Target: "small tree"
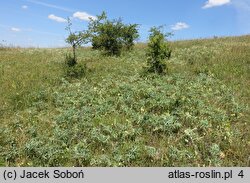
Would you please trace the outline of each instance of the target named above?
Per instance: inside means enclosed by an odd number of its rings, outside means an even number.
[[[129,49],[133,49],[132,48],[134,44],[134,40],[138,38],[139,36],[137,28],[139,26],[135,24],[128,25],[124,24],[121,19],[113,20],[108,20],[107,16],[105,12],[104,12],[99,16],[97,16],[97,19],[91,19],[89,25],[89,33],[91,40],[93,48],[96,49],[102,50],[108,55],[120,55],[123,48]]]
[[[66,77],[73,78],[79,78],[83,77],[86,73],[86,64],[77,64],[77,58],[76,51],[77,47],[82,46],[80,45],[85,44],[89,41],[88,37],[89,38],[88,34],[86,31],[72,32],[72,28],[71,30],[72,25],[71,21],[68,17],[68,24],[66,28],[66,29],[69,33],[69,35],[66,40],[66,42],[72,46],[73,58],[71,54],[67,54],[65,60],[66,65],[65,69],[65,73]]]
[[[78,46],[80,46],[85,43],[85,45],[88,41],[88,36],[86,32],[85,31],[73,32],[72,31],[71,26],[72,28],[72,23],[70,19],[68,17],[68,24],[66,28],[66,29],[69,33],[69,35],[66,39],[66,42],[72,46],[73,57],[72,57],[69,55],[66,56],[66,59],[69,66],[73,66],[77,64],[76,50]]]
[[[150,33],[148,47],[146,55],[147,57],[147,62],[148,66],[147,71],[156,73],[161,74],[165,73],[166,65],[167,64],[163,61],[166,59],[169,59],[171,56],[171,50],[167,42],[166,37],[167,37],[172,34],[165,34],[161,32],[162,27],[153,27],[152,29],[151,27]]]

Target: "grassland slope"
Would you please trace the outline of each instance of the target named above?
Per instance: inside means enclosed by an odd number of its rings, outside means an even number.
[[[103,57],[99,52],[84,48],[78,50],[79,62],[87,64],[88,70],[86,77],[78,80],[70,80],[65,78],[63,70],[64,58],[69,49],[23,49],[5,48],[0,50],[0,166],[7,166],[249,166],[250,132],[250,112],[248,106],[250,102],[250,36],[171,42],[173,54],[168,63],[168,74],[164,76],[150,75],[143,75],[142,70],[146,63],[145,50],[145,44],[137,45],[135,50],[119,57]]]

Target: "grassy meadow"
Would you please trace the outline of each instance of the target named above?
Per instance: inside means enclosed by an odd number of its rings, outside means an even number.
[[[250,36],[234,37],[170,42],[173,50],[172,57],[167,63],[168,70],[166,75],[162,76],[152,74],[146,75],[142,71],[146,63],[145,44],[138,44],[133,51],[124,54],[120,57],[104,57],[100,52],[85,48],[78,49],[78,61],[87,65],[88,70],[86,76],[80,79],[68,79],[64,73],[64,61],[65,55],[71,49],[0,48],[0,166],[70,166],[127,167],[198,166],[250,166]]]

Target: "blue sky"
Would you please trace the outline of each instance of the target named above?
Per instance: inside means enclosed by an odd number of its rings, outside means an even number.
[[[174,32],[173,40],[203,38],[218,36],[228,36],[250,34],[250,0],[49,0],[0,0],[0,43],[9,44],[27,47],[31,46],[42,47],[54,47],[65,46],[65,40],[67,33],[65,29],[67,17],[71,17],[75,30],[81,30],[86,29],[88,22],[88,17],[93,17],[105,10],[111,19],[122,17],[125,23],[136,23],[140,24],[140,41],[147,41],[148,30],[153,26],[165,25],[165,32]]]

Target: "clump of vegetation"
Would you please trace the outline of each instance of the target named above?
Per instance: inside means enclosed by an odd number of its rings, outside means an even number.
[[[91,40],[93,48],[96,49],[104,51],[105,54],[111,56],[113,55],[118,56],[121,54],[122,50],[130,50],[132,49],[134,45],[134,41],[139,37],[138,30],[138,25],[136,24],[131,24],[127,25],[123,23],[121,19],[113,20],[108,20],[107,16],[105,12],[104,12],[99,16],[97,16],[97,19],[91,19],[90,23],[89,24],[88,34]]]
[[[86,64],[85,64],[76,63],[76,61],[70,54],[66,54],[65,63],[66,61],[65,66],[66,64],[65,69],[65,73],[66,77],[73,78],[83,78],[81,77],[85,76],[87,69]]]
[[[71,54],[67,53],[65,56],[65,65],[68,67],[72,67],[76,65],[77,64],[76,60]]]
[[[171,50],[168,43],[166,41],[166,37],[170,35],[171,34],[166,34],[162,33],[161,29],[162,27],[156,28],[158,27],[153,27],[152,29],[151,27],[150,33],[148,47],[146,55],[147,57],[147,65],[148,63],[147,71],[159,74],[164,74],[166,69],[166,66],[165,59],[170,59],[171,55]]]

